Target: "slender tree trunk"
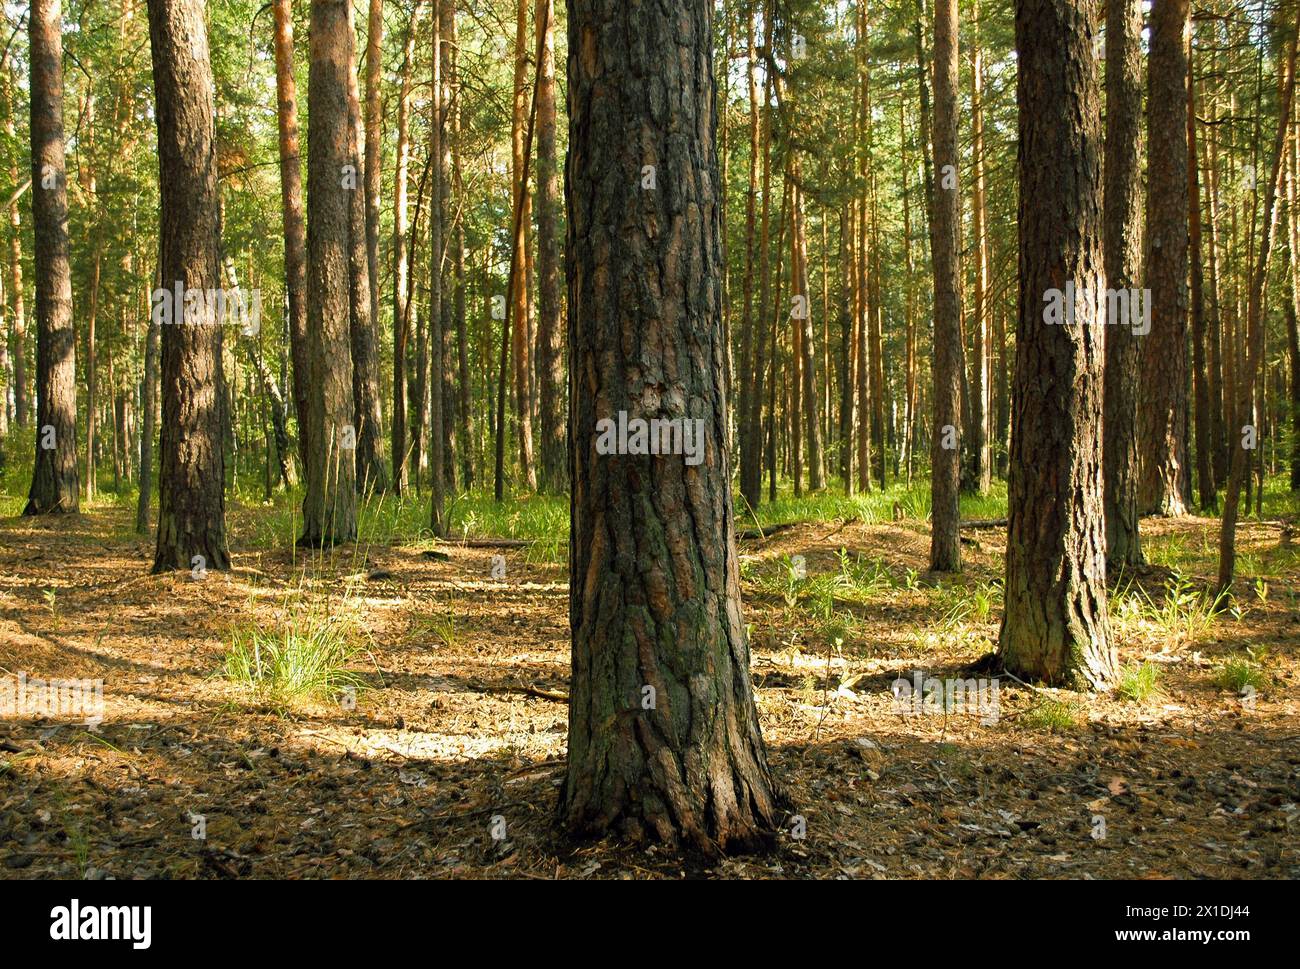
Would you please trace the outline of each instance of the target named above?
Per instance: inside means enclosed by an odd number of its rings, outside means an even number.
[[[1235,533],[1242,486],[1247,475],[1252,449],[1248,448],[1246,425],[1253,425],[1255,442],[1262,440],[1257,423],[1252,418],[1256,378],[1259,372],[1264,350],[1264,326],[1262,306],[1269,262],[1276,227],[1275,204],[1285,145],[1292,114],[1297,52],[1297,40],[1300,35],[1300,17],[1291,27],[1281,88],[1280,116],[1272,154],[1269,178],[1265,189],[1259,254],[1251,272],[1246,325],[1247,356],[1245,370],[1238,383],[1235,418],[1230,429],[1234,438],[1220,533],[1218,589],[1226,593],[1231,589],[1235,568]]]
[[[759,90],[756,73],[757,61],[756,33],[757,7],[755,3],[746,19],[746,40],[747,44],[746,81],[748,91],[750,150],[746,199],[745,246],[742,286],[741,356],[738,386],[740,488],[744,500],[752,508],[758,504],[760,489],[753,486],[750,466],[756,462],[757,449],[761,444],[760,430],[753,427],[750,417],[761,375],[756,373],[755,350],[755,329],[762,330],[761,313],[756,324],[754,309],[755,244],[758,171],[763,149],[760,128]]]
[[[800,359],[799,364],[802,382],[801,393],[806,432],[810,490],[819,491],[825,488],[825,474],[814,346],[814,336],[808,280],[808,251],[803,206],[803,195],[797,186],[793,186],[793,228],[792,237],[794,258],[792,268],[792,287],[796,297],[801,297],[802,316],[794,321],[798,331]]]
[[[747,503],[756,508],[761,501],[765,446],[763,415],[763,400],[764,384],[769,364],[767,350],[768,320],[771,275],[770,248],[772,142],[770,93],[771,75],[765,77],[760,115],[761,124],[762,188],[763,201],[759,234],[759,296],[755,323],[757,330],[752,368],[753,386],[748,405],[747,418],[741,428],[741,492]],[[771,356],[775,357],[774,343]],[[749,435],[746,447],[746,431]]]
[[[32,202],[35,243],[35,310],[37,322],[37,433],[33,477],[24,515],[78,512],[79,506],[76,436],[75,329],[72,320],[72,302],[67,225],[67,191],[63,128],[62,16],[60,0],[33,0],[29,11],[31,119]]]
[[[214,85],[203,4],[198,0],[149,0],[149,16],[160,165],[161,238],[160,271],[163,289],[202,293],[219,286],[220,215],[216,157]],[[158,528],[153,571],[225,569],[229,564],[224,515],[225,454],[220,445],[226,387],[222,369],[222,320],[202,311],[191,318],[190,299],[174,300],[161,336],[161,423]]]
[[[973,327],[974,351],[971,386],[971,448],[975,459],[974,482],[979,495],[987,494],[991,487],[992,470],[991,449],[991,378],[990,265],[984,155],[985,150],[983,111],[983,58],[979,43],[979,9],[977,0],[975,10],[975,40],[972,51],[971,82],[972,162],[974,189],[972,205],[972,226],[975,236],[976,259]]]
[[[1140,0],[1108,0],[1106,15],[1106,124],[1104,178],[1104,250],[1106,286],[1116,291],[1136,287],[1142,272],[1141,181],[1142,128],[1141,124],[1142,16]],[[1108,565],[1115,572],[1142,565],[1138,507],[1138,382],[1142,338],[1128,320],[1108,321],[1105,344],[1104,399],[1104,511]]]
[[[1141,367],[1144,398],[1139,414],[1139,445],[1144,456],[1139,484],[1139,510],[1173,517],[1185,514],[1190,498],[1185,486],[1188,475],[1187,429],[1188,253],[1188,76],[1185,39],[1189,14],[1189,0],[1154,0],[1151,16],[1148,103],[1147,279],[1150,291],[1151,331],[1143,338]]]
[[[1051,325],[1044,320],[1044,297],[1067,280],[1096,280],[1102,271],[1102,139],[1097,71],[1091,40],[1094,29],[1087,0],[1016,0],[1016,36],[1018,53],[1020,287],[1005,594],[1006,605],[998,649],[1005,668],[1029,682],[1106,689],[1117,673],[1106,605],[1102,472],[1103,379],[1105,326],[1092,302],[1080,299],[1073,324]],[[1074,194],[1072,205],[1062,208],[1055,201],[1064,185]]]
[[[351,4],[347,8],[348,34],[347,61],[347,109],[350,163],[361,176],[359,184],[349,183],[349,220],[348,228],[350,341],[352,353],[352,376],[355,416],[355,451],[357,486],[362,496],[388,488],[388,468],[382,454],[383,423],[379,390],[379,360],[376,321],[371,312],[373,301],[367,234],[367,185],[369,180],[362,152],[363,126],[356,69],[355,33]]]
[[[141,412],[141,429],[139,445],[139,487],[136,520],[136,531],[141,534],[147,534],[150,528],[151,517],[150,510],[153,488],[153,442],[157,427],[157,415],[159,395],[158,373],[161,333],[161,322],[151,318],[147,331],[144,364],[140,390]]]
[[[540,436],[540,483],[544,492],[563,493],[567,488],[566,428],[563,411],[564,399],[564,371],[562,353],[560,282],[560,243],[558,232],[560,198],[556,153],[556,126],[555,59],[553,37],[554,0],[536,0],[535,17],[539,53],[536,79],[537,123],[538,361]]]
[[[418,5],[413,7],[406,34],[398,103],[396,164],[394,178],[393,282],[393,412],[391,430],[391,453],[393,486],[395,494],[402,495],[408,487],[406,434],[407,430],[407,357],[409,341],[409,315],[407,311],[408,277],[408,189],[410,162],[410,125],[412,74],[419,9]]]
[[[96,425],[96,410],[98,394],[97,380],[96,333],[102,262],[102,254],[97,245],[93,254],[87,323],[86,354],[86,385],[87,395],[85,485],[85,496],[88,503],[94,500],[97,492]]]
[[[570,0],[568,228],[573,484],[570,572],[573,649],[567,769],[559,800],[559,821],[573,834],[599,836],[613,829],[633,841],[650,836],[710,853],[758,846],[770,839],[779,814],[757,718],[742,611],[728,467],[720,203],[713,111],[711,0],[687,0],[674,6],[625,4],[624,0]],[[703,460],[693,465],[679,455],[644,456],[599,453],[597,421],[617,418],[617,412],[691,421]],[[645,97],[644,78],[662,86],[680,125],[671,132],[658,122],[654,99]],[[657,162],[658,191],[640,188],[647,151]],[[642,133],[636,141],[620,136],[629,127]],[[667,234],[652,227],[672,224],[680,230]],[[599,54],[587,44],[599,33]]]
[[[1195,73],[1193,63],[1193,41],[1189,32],[1187,44],[1188,86],[1187,138],[1188,142],[1188,158],[1187,162],[1189,214],[1190,302],[1192,330],[1194,403],[1197,474],[1201,511],[1210,512],[1217,508],[1217,496],[1211,462],[1210,405],[1210,390],[1207,378],[1207,358],[1202,253],[1202,224],[1196,142]]]
[[[353,258],[353,202],[357,194],[354,116],[350,112],[353,35],[349,0],[311,0],[308,148],[307,305],[312,367],[310,419],[314,450],[310,457],[303,511],[304,529],[300,544],[319,547],[355,541],[357,504],[355,449],[359,440],[354,400],[351,325]]]
[[[298,423],[298,454],[305,475],[315,450],[311,437],[311,355],[307,330],[306,293],[306,231],[304,222],[296,83],[293,65],[293,21],[292,0],[274,0],[275,47],[281,196],[284,239],[285,285],[290,346],[293,363],[293,394]]]
[[[438,0],[433,15],[432,91],[433,95],[429,150],[432,168],[432,198],[430,210],[430,288],[429,335],[430,355],[434,368],[430,376],[429,460],[430,468],[430,527],[435,537],[445,535],[444,508],[445,468],[443,412],[444,394],[443,276],[445,249],[446,204],[444,159],[445,89],[443,77],[443,35],[441,9],[443,0]]]
[[[453,253],[455,286],[454,307],[459,383],[459,401],[458,414],[460,434],[463,442],[461,448],[462,486],[468,493],[475,485],[475,460],[474,421],[472,415],[472,390],[469,358],[466,301],[465,214],[465,197],[462,167],[461,88],[459,69],[459,48],[455,3],[448,3],[446,9],[448,35],[450,50],[448,59],[450,103],[450,145],[453,193],[458,205],[454,228]]]
[[[1289,401],[1291,425],[1290,489],[1293,493],[1300,492],[1300,325],[1297,321],[1300,317],[1300,184],[1300,137],[1293,135],[1289,144],[1287,172],[1287,199],[1289,236],[1290,302],[1286,308],[1286,321],[1290,375],[1290,392]]]
[[[13,353],[12,365],[13,385],[13,419],[16,426],[25,428],[29,419],[29,406],[26,355],[26,324],[22,262],[22,232],[19,183],[18,152],[14,152],[9,169],[10,182],[15,188],[15,193],[10,202],[8,212],[10,232],[9,245],[9,300]],[[18,83],[13,58],[9,56],[0,68],[11,96],[7,98],[4,113],[4,133],[11,143],[17,144],[14,118],[15,106],[18,102]],[[38,182],[30,180],[29,184],[34,189],[40,186]]]
[[[381,98],[382,52],[384,32],[382,0],[369,0],[366,60],[365,151],[365,227],[370,297],[370,317],[373,328],[378,328],[380,317],[379,271],[379,233],[382,174],[382,102]]]
[[[932,513],[930,569],[936,572],[960,571],[959,510],[961,436],[961,383],[964,368],[960,313],[960,199],[957,187],[958,149],[957,87],[958,71],[957,0],[937,0],[935,11],[935,97],[934,166],[939,185],[933,186],[934,200],[933,261],[935,292],[933,407],[931,455],[931,491]],[[1016,5],[1021,15],[1048,16],[1049,10],[1024,10],[1023,0]]]
[[[537,488],[532,435],[530,376],[532,367],[528,328],[529,314],[526,233],[531,219],[531,201],[528,183],[528,162],[525,131],[529,118],[527,82],[528,46],[527,13],[529,0],[517,0],[514,91],[512,135],[512,174],[516,215],[512,273],[514,277],[512,317],[513,325],[512,337],[515,373],[516,425],[521,477],[530,491]]]

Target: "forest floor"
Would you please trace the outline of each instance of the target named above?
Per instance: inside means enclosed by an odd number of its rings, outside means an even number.
[[[1005,528],[967,531],[965,574],[933,584],[923,575],[929,540],[924,521],[807,523],[741,544],[747,622],[752,624],[754,681],[772,770],[789,802],[784,830],[771,854],[691,862],[655,846],[570,845],[558,838],[551,820],[565,754],[568,654],[566,565],[512,549],[442,547],[445,557],[426,556],[428,544],[368,547],[308,562],[291,550],[233,546],[233,572],[150,576],[151,543],[131,533],[129,514],[112,506],[64,519],[0,519],[0,677],[103,679],[102,723],[0,712],[0,878],[415,877],[1300,878],[1300,551],[1275,524],[1246,523],[1238,536],[1245,575],[1233,605],[1211,615],[1203,588],[1213,571],[1218,521],[1202,518],[1143,522],[1153,566],[1111,599],[1125,679],[1124,692],[1095,698],[1007,681],[980,684],[980,703],[946,711],[899,701],[895,680],[985,678],[966,669],[996,642]],[[360,639],[351,666],[363,687],[339,702],[285,705],[224,674],[239,629],[277,627],[289,612],[324,602]],[[232,536],[247,534],[257,508],[232,507]]]

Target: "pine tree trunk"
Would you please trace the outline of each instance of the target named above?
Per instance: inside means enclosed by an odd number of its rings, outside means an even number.
[[[445,119],[445,87],[443,81],[443,40],[441,4],[439,0],[433,14],[432,93],[433,97],[430,127],[430,163],[432,167],[432,197],[430,211],[430,281],[429,352],[433,367],[429,379],[430,409],[429,413],[430,527],[435,536],[445,535],[444,511],[445,469],[443,413],[444,356],[443,351],[443,281],[446,213],[443,156],[443,138]]]
[[[220,225],[215,132],[215,93],[203,4],[198,0],[152,0],[148,4],[158,136],[161,224],[160,275],[163,289],[206,292],[221,285],[219,262]],[[183,308],[175,303],[161,335],[161,399],[159,508],[154,571],[224,569],[229,565],[224,516],[225,455],[221,446],[226,388],[222,367],[223,320],[203,315],[191,323],[187,298]]]
[[[352,202],[359,188],[356,183],[355,126],[349,108],[352,38],[349,0],[311,0],[308,130],[307,318],[312,368],[310,416],[313,449],[309,462],[303,510],[304,531],[299,544],[318,548],[356,539],[356,426],[350,333],[352,286]]]
[[[379,274],[379,233],[382,175],[382,102],[381,98],[382,54],[384,33],[382,0],[369,0],[366,63],[365,142],[365,228],[370,296],[370,320],[377,331],[380,317]]]
[[[537,121],[537,169],[538,363],[540,438],[540,485],[545,492],[560,494],[567,490],[567,431],[564,412],[564,362],[562,356],[560,281],[560,242],[558,234],[560,191],[557,171],[555,58],[553,36],[554,0],[536,0],[535,15],[539,54],[536,79]]]
[[[1141,35],[1142,17],[1140,0],[1108,0],[1106,15],[1106,124],[1104,178],[1104,249],[1106,286],[1117,291],[1138,286],[1142,271],[1141,194]],[[1115,572],[1142,564],[1138,508],[1138,381],[1142,339],[1125,320],[1106,328],[1104,386],[1104,510],[1108,566]]]
[[[1189,17],[1189,0],[1154,0],[1151,15],[1148,100],[1147,273],[1151,311],[1151,330],[1142,340],[1141,380],[1145,395],[1139,413],[1139,443],[1143,456],[1139,486],[1139,511],[1170,516],[1184,515],[1190,500],[1185,484],[1188,477],[1187,429],[1188,253],[1189,236],[1188,219],[1187,60],[1184,39]]]
[[[1190,282],[1190,305],[1192,329],[1194,405],[1197,474],[1200,496],[1200,509],[1211,513],[1217,506],[1217,496],[1211,463],[1210,388],[1207,377],[1207,349],[1202,256],[1202,224],[1197,153],[1195,78],[1193,63],[1193,41],[1189,34],[1187,45],[1188,80],[1188,107],[1187,118]]]
[[[298,424],[298,454],[305,474],[315,451],[310,435],[311,423],[312,362],[307,329],[306,293],[306,231],[304,221],[296,82],[293,65],[293,19],[292,0],[274,0],[274,16],[281,197],[284,240],[285,284],[290,345],[293,367],[293,395]]]
[[[517,0],[514,90],[512,135],[512,178],[514,183],[515,233],[512,258],[513,266],[512,347],[514,362],[517,443],[519,450],[520,474],[528,490],[536,490],[537,484],[532,434],[530,379],[532,365],[528,329],[529,313],[527,259],[527,231],[531,221],[531,199],[528,184],[528,163],[525,127],[529,121],[529,101],[527,89],[528,40],[527,21],[528,0]]]
[[[136,520],[136,531],[141,534],[148,534],[151,517],[150,510],[153,488],[153,443],[157,428],[157,413],[159,405],[159,391],[158,374],[161,332],[161,322],[151,319],[147,330],[144,363],[140,392],[141,410],[141,429],[139,447],[139,487]]]
[[[1264,290],[1276,225],[1274,214],[1278,184],[1288,129],[1292,116],[1298,40],[1300,36],[1300,15],[1291,27],[1281,87],[1279,121],[1272,154],[1270,172],[1265,190],[1258,258],[1251,270],[1246,326],[1247,359],[1237,389],[1237,398],[1231,430],[1232,453],[1221,524],[1219,555],[1218,590],[1222,593],[1230,592],[1235,572],[1235,534],[1241,490],[1247,476],[1253,449],[1246,448],[1245,425],[1252,425],[1257,439],[1262,442],[1263,436],[1253,415],[1255,386],[1263,358],[1265,341],[1263,313]]]
[[[1102,482],[1103,375],[1105,328],[1093,304],[1080,299],[1073,324],[1051,325],[1044,318],[1045,296],[1068,280],[1095,280],[1102,271],[1101,130],[1097,67],[1090,40],[1094,31],[1088,0],[1017,0],[1015,27],[1018,53],[1020,289],[1012,439],[1004,616],[998,650],[1006,669],[1024,680],[1058,686],[1107,688],[1116,672],[1107,611]],[[1072,203],[1062,208],[1057,201],[1062,191],[1070,193]]]
[[[931,497],[932,509],[930,569],[936,572],[955,572],[961,569],[959,530],[960,519],[961,387],[964,368],[960,313],[960,198],[957,185],[958,149],[957,89],[958,73],[957,0],[938,0],[935,7],[935,65],[934,176],[939,182],[931,188],[934,194],[933,263],[935,292],[931,467]]]
[[[979,9],[976,2],[976,38],[972,53],[971,94],[973,177],[972,224],[976,254],[973,333],[974,339],[971,390],[971,448],[975,459],[974,480],[977,492],[982,495],[989,493],[992,477],[991,444],[991,358],[992,350],[990,293],[990,260],[984,160],[983,79],[983,61],[979,43]]]
[[[372,289],[367,236],[367,184],[369,179],[362,151],[363,125],[356,69],[355,36],[352,8],[349,3],[347,10],[347,109],[350,163],[360,175],[359,183],[349,190],[348,248],[350,289],[350,335],[355,416],[355,451],[357,486],[362,495],[385,491],[388,486],[388,468],[382,453],[383,423],[379,390],[379,362],[376,321],[372,314]]]
[[[769,839],[779,815],[755,708],[741,603],[728,465],[720,203],[715,135],[711,0],[686,0],[671,7],[609,0],[569,0],[569,158],[567,175],[573,470],[570,570],[573,649],[567,769],[557,813],[571,834],[599,836],[613,829],[633,841],[649,835],[709,852],[754,847]],[[645,456],[597,453],[596,423],[623,410],[633,417],[701,421],[702,462],[689,465],[682,455]],[[657,165],[656,190],[642,189],[642,165]],[[676,124],[671,133],[661,121],[661,104],[673,104]]]
[[[408,485],[407,458],[407,365],[410,328],[407,308],[408,278],[408,204],[410,153],[410,124],[412,73],[419,6],[412,9],[407,29],[399,92],[397,122],[397,149],[394,180],[393,281],[393,412],[391,430],[391,455],[393,488],[397,495],[404,494]]]
[[[29,418],[28,382],[26,364],[26,324],[22,264],[22,228],[19,195],[15,194],[10,203],[8,213],[10,230],[9,249],[9,302],[13,349],[12,372],[14,425],[26,428]],[[15,105],[19,102],[17,72],[11,54],[0,68],[9,93],[4,112],[4,129],[6,137],[13,143],[17,144],[14,120]],[[8,170],[10,182],[16,189],[19,185],[19,170],[15,151]],[[34,195],[40,183],[33,180],[30,185]]]

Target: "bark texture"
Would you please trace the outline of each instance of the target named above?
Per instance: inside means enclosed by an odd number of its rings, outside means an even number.
[[[741,605],[729,472],[722,307],[721,195],[715,141],[711,0],[686,0],[671,7],[614,0],[569,0],[568,264],[572,483],[570,559],[572,654],[568,765],[558,807],[561,824],[574,835],[654,836],[709,852],[749,848],[767,840],[779,817],[757,719]],[[634,417],[702,421],[702,461],[689,465],[683,455],[641,456],[597,453],[596,421]],[[644,165],[656,165],[656,189],[641,188]]]

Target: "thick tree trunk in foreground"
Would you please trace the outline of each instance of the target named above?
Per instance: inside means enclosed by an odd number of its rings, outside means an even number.
[[[941,573],[960,570],[959,510],[961,435],[961,382],[964,368],[960,313],[960,198],[957,184],[958,148],[957,88],[958,76],[957,0],[937,0],[935,11],[935,58],[934,203],[933,260],[935,294],[934,317],[934,364],[933,421],[931,430],[932,508],[930,569]]]
[[[293,66],[293,23],[292,0],[274,0],[275,46],[280,170],[287,310],[293,371],[292,376],[294,402],[298,421],[298,451],[301,467],[305,473],[314,450],[310,436],[311,385],[311,358],[307,328],[306,297],[306,233],[304,220],[296,84]]]
[[[1118,290],[1138,286],[1142,272],[1141,191],[1141,42],[1142,18],[1140,0],[1108,0],[1106,42],[1106,128],[1104,178],[1104,254],[1107,288]],[[1137,430],[1138,378],[1142,338],[1126,320],[1112,324],[1106,330],[1104,388],[1104,509],[1108,566],[1115,572],[1142,564],[1137,498],[1139,461]]]
[[[1092,25],[1087,0],[1017,0],[1016,35],[1018,52],[1020,289],[1012,439],[1005,608],[998,649],[1006,670],[1026,680],[1058,686],[1106,688],[1116,673],[1107,612],[1102,497],[1102,405],[1105,326],[1098,317],[1095,304],[1079,299],[1074,323],[1049,324],[1044,317],[1045,297],[1069,281],[1095,280],[1102,271],[1101,140],[1097,69],[1091,46]],[[1063,193],[1075,203],[1062,209],[1056,202]]]
[[[559,821],[574,835],[598,835],[614,830],[633,840],[650,835],[710,852],[753,847],[767,839],[779,817],[757,719],[741,605],[730,487],[722,309],[721,217],[715,135],[711,0],[685,0],[672,8],[614,0],[569,0],[569,159],[567,172],[572,484],[570,569],[573,648],[567,771],[559,802]],[[618,418],[621,410],[630,418],[682,420],[691,430],[696,456],[598,453],[597,421]],[[657,165],[656,189],[641,188],[644,164]],[[662,112],[674,105],[671,131]]]
[[[1139,488],[1139,511],[1170,516],[1185,515],[1189,501],[1187,361],[1188,317],[1187,263],[1189,239],[1188,216],[1187,61],[1185,39],[1190,0],[1155,0],[1152,8],[1149,65],[1148,114],[1147,274],[1151,309],[1151,331],[1143,338],[1141,370],[1144,399],[1139,412],[1139,441],[1143,457]]]
[[[160,164],[161,239],[160,275],[163,288],[205,291],[221,286],[219,262],[219,204],[216,157],[214,88],[203,5],[199,0],[149,0],[149,15]],[[225,384],[222,368],[222,320],[205,313],[191,323],[187,299],[184,309],[173,301],[171,320],[164,319],[161,353],[161,400],[159,508],[154,572],[178,569],[225,569],[229,564],[224,517],[224,450],[222,444]]]
[[[35,463],[25,515],[78,512],[79,506],[76,435],[75,330],[72,319],[71,277],[67,228],[67,191],[63,128],[62,18],[60,0],[33,0],[29,13],[31,113],[30,119],[33,223],[35,238],[35,310],[37,322],[37,412]]]
[[[313,448],[307,463],[307,485],[303,509],[304,531],[299,543],[314,547],[354,541],[356,534],[355,426],[350,328],[352,199],[357,192],[353,127],[349,106],[352,36],[348,0],[312,0],[310,29],[308,217],[307,318],[312,370],[310,417]]]

